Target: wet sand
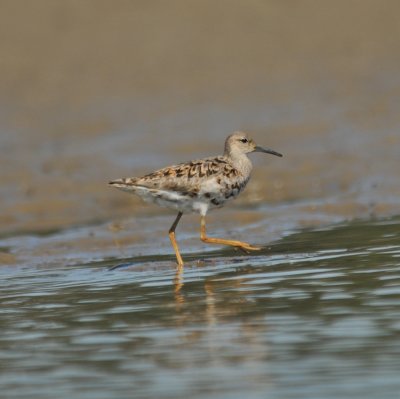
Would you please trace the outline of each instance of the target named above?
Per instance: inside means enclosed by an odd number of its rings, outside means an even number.
[[[144,205],[136,199],[107,187],[108,180],[116,177],[139,175],[168,164],[220,153],[227,133],[239,129],[249,130],[258,142],[284,153],[282,160],[256,155],[254,177],[242,197],[224,210],[212,214],[212,222],[223,233],[261,243],[267,243],[297,228],[327,224],[359,218],[383,217],[400,213],[398,162],[400,155],[400,55],[398,49],[400,4],[395,1],[282,2],[234,1],[178,1],[147,3],[135,2],[79,1],[57,2],[40,0],[33,2],[1,1],[0,28],[0,152],[1,205],[0,213],[1,263],[24,263],[38,254],[38,262],[51,259],[47,254],[59,251],[63,262],[69,262],[70,253],[103,255],[117,250],[115,235],[129,248],[146,253],[146,243],[160,236],[161,248],[169,246],[165,233],[175,215]],[[199,250],[197,219],[192,217],[181,226],[182,240],[188,240],[188,250]],[[113,232],[113,222],[128,226],[130,230]],[[56,232],[59,248],[48,236]]]

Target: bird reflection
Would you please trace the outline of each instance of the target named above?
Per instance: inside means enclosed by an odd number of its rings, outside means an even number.
[[[177,267],[175,276],[174,281],[174,292],[175,300],[177,307],[179,307],[184,304],[185,299],[183,294],[182,294],[181,290],[184,284],[183,281],[183,266],[179,265]]]

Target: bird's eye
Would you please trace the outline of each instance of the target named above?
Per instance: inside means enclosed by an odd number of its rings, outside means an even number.
[[[248,139],[247,138],[243,138],[239,140],[243,143],[247,143],[248,141]]]

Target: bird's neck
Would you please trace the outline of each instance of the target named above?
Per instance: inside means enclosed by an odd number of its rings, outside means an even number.
[[[250,176],[252,169],[252,164],[250,160],[247,155],[241,152],[231,152],[229,153],[225,153],[225,155],[229,160],[230,164],[236,169],[241,172],[243,176],[248,177]]]

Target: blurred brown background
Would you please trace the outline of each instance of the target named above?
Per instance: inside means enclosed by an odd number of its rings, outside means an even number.
[[[345,218],[383,216],[399,212],[400,102],[399,1],[384,0],[308,1],[205,0],[196,1],[0,0],[0,158],[1,197],[0,226],[3,234],[43,231],[91,223],[105,222],[144,211],[137,200],[109,189],[106,182],[111,178],[140,174],[168,164],[222,152],[224,137],[233,130],[248,129],[261,144],[285,153],[282,161],[256,157],[257,168],[252,183],[238,204],[255,206],[292,204],[289,210],[312,223],[323,215]]]

